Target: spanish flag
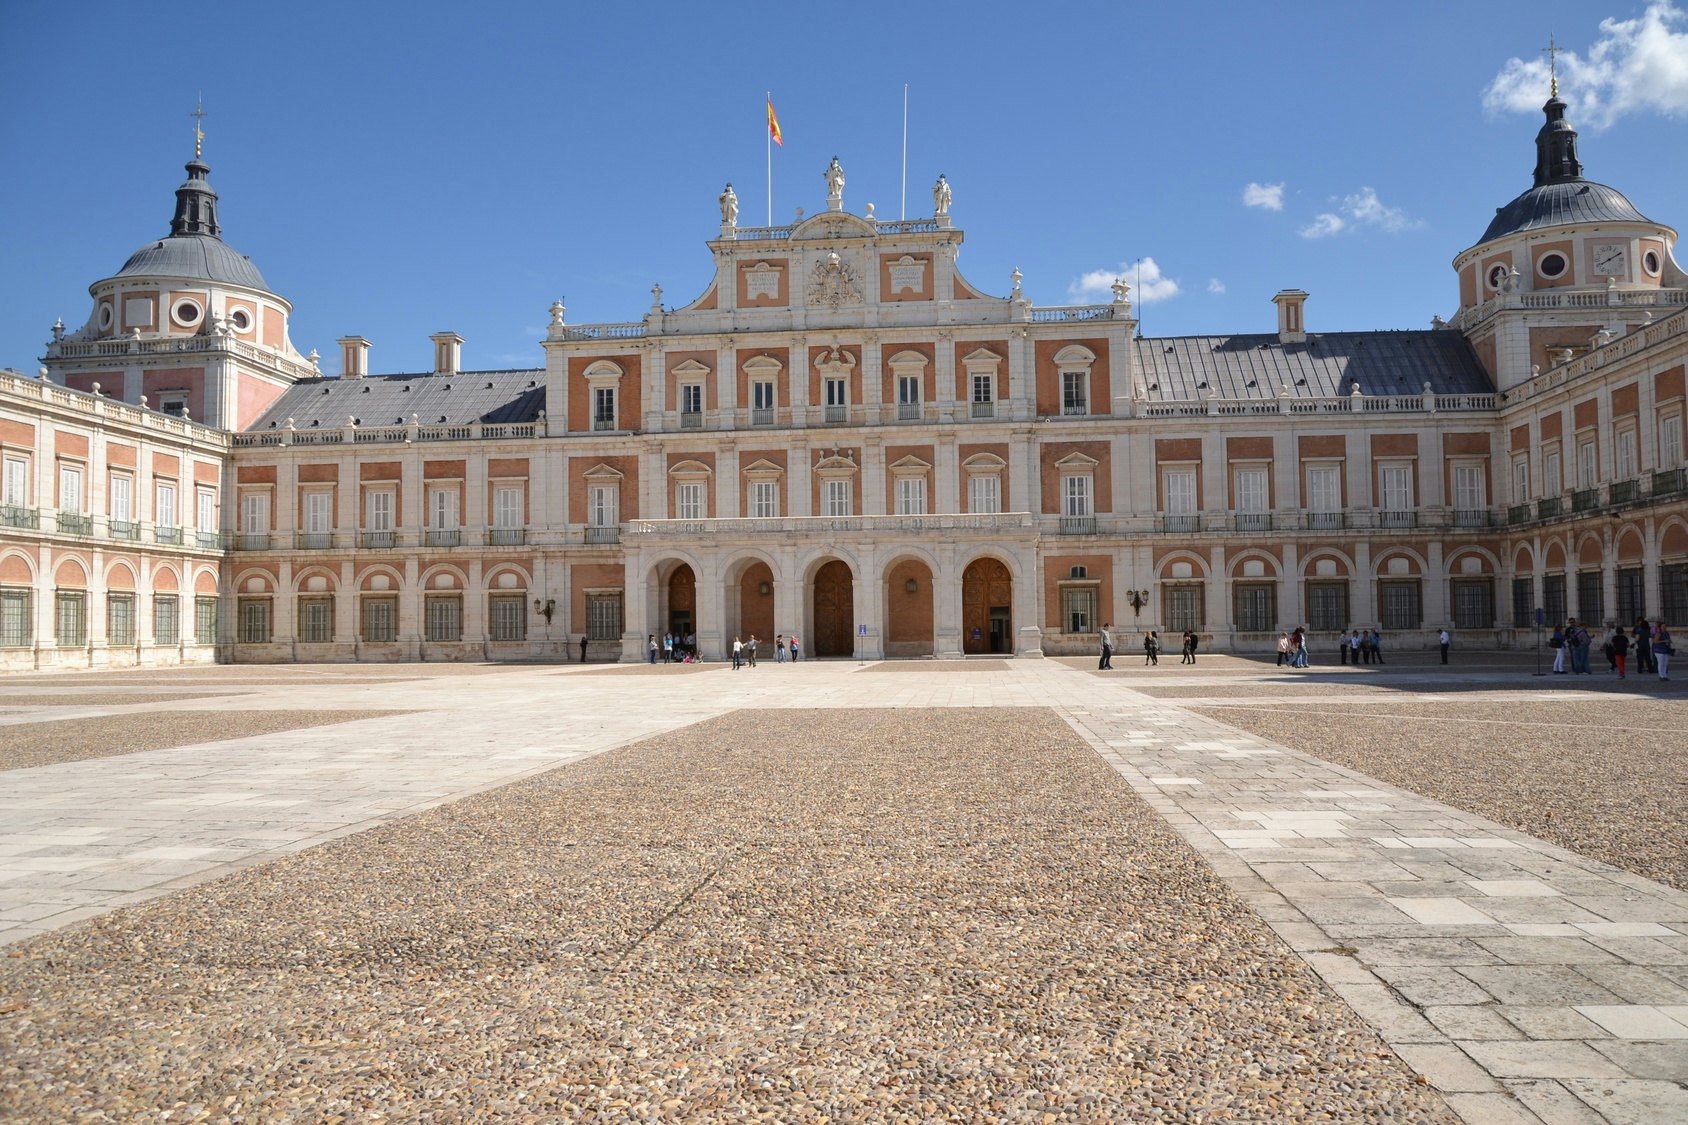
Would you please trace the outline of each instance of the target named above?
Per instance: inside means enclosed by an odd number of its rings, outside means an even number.
[[[770,136],[773,143],[783,147],[783,141],[780,127],[770,96],[766,102],[767,123]]]

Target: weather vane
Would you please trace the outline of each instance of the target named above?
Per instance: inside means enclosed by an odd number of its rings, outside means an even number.
[[[1556,64],[1556,56],[1562,49],[1557,47],[1554,36],[1550,33],[1550,46],[1541,50],[1549,56],[1550,66],[1550,97],[1558,97]]]
[[[205,135],[202,128],[203,118],[209,115],[203,110],[202,96],[197,102],[195,111],[189,115],[196,119],[195,130],[195,160],[200,159],[202,154],[202,143]]]

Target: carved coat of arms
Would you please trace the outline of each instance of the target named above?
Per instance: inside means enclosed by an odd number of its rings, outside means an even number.
[[[848,263],[844,262],[834,250],[818,261],[813,271],[809,293],[809,303],[813,306],[823,306],[835,310],[848,303],[858,303],[861,299]]]

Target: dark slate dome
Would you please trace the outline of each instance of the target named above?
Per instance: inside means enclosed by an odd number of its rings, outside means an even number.
[[[1543,108],[1546,119],[1536,138],[1537,156],[1533,187],[1499,209],[1478,243],[1529,230],[1579,222],[1633,222],[1653,225],[1618,190],[1583,178],[1576,147],[1577,133],[1564,116],[1567,104],[1558,97],[1556,82],[1553,93]]]
[[[115,276],[162,276],[231,284],[271,292],[266,282],[252,262],[221,240],[216,206],[217,196],[206,179],[210,170],[197,156],[185,166],[189,179],[176,190],[176,207],[169,236],[137,249]]]
[[[1485,242],[1507,235],[1548,226],[1593,221],[1650,223],[1622,193],[1608,186],[1580,178],[1531,188],[1498,210],[1479,242]]]

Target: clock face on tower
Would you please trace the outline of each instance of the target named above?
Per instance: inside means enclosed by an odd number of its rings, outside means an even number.
[[[1592,245],[1591,252],[1592,271],[1595,276],[1610,277],[1620,277],[1627,276],[1628,270],[1627,258],[1628,248],[1626,244],[1618,243]]]

